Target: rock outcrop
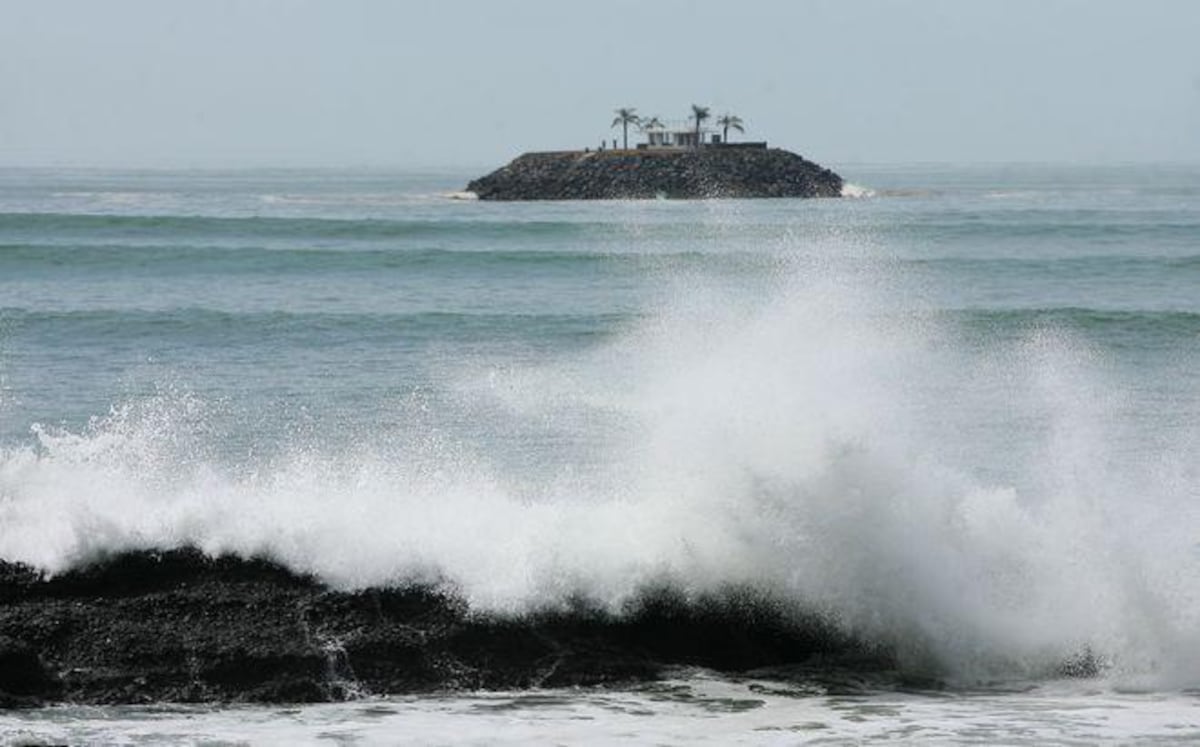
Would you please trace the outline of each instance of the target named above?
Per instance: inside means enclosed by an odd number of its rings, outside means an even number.
[[[483,200],[539,200],[701,198],[839,197],[842,193],[843,179],[833,172],[781,148],[725,146],[708,146],[698,149],[657,149],[526,153],[499,170],[468,183],[467,190]]]
[[[111,557],[51,578],[22,565],[0,562],[0,707],[28,706],[51,702],[114,703],[229,701],[290,702],[337,700],[360,694],[389,694],[464,689],[499,689],[628,683],[655,679],[670,665],[696,665],[729,672],[809,661],[869,661],[872,669],[889,666],[887,657],[864,649],[825,623],[751,590],[731,589],[722,594],[691,599],[669,589],[651,589],[619,616],[580,602],[512,618],[476,614],[451,593],[421,586],[341,592],[264,559],[213,558],[191,548],[163,552],[133,552]]]

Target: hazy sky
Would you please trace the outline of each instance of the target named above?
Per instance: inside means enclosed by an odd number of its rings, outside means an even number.
[[[867,161],[1200,161],[1200,0],[742,0],[738,2],[512,0],[395,1],[367,0],[0,0],[0,165],[491,167],[525,150],[593,146],[620,133],[608,127],[617,106],[681,120],[694,102],[744,117],[748,139],[765,139],[827,164]]]

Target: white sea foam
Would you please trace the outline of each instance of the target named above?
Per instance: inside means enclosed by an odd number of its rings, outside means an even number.
[[[383,433],[352,448],[299,443],[284,456],[233,469],[205,456],[205,402],[175,393],[122,405],[80,434],[37,428],[38,446],[0,452],[0,556],[59,571],[99,551],[193,543],[210,552],[266,553],[294,567],[349,587],[413,579],[451,582],[477,607],[510,611],[559,602],[578,590],[616,609],[646,582],[667,579],[694,593],[746,582],[825,611],[854,633],[899,647],[910,663],[968,679],[1035,675],[1085,648],[1106,659],[1119,676],[1152,684],[1200,683],[1200,652],[1197,481],[1186,450],[1133,460],[1118,448],[1129,412],[1095,352],[1055,330],[1034,331],[1019,345],[992,347],[985,356],[956,348],[954,335],[919,317],[883,314],[891,289],[878,275],[848,277],[807,267],[806,273],[780,279],[777,292],[763,299],[716,287],[684,283],[643,323],[602,348],[541,364],[465,372],[453,386],[469,412],[490,413],[495,443],[504,440],[507,421],[592,423],[596,466],[583,474],[552,464],[537,472],[506,469],[487,443],[455,444],[439,439],[435,411],[427,436],[400,440]]]
[[[397,697],[288,707],[171,706],[129,707],[64,706],[0,712],[0,731],[19,744],[202,743],[276,743],[321,745],[333,741],[363,745],[520,745],[546,743],[581,745],[658,744],[719,745],[788,745],[808,742],[863,745],[956,745],[1193,744],[1200,735],[1194,695],[1113,693],[1069,683],[1054,683],[1023,692],[977,692],[948,697],[944,693],[880,692],[859,695],[825,694],[818,686],[792,686],[771,681],[728,681],[690,671],[657,687],[628,691],[611,688],[508,692],[471,692],[454,695]]]
[[[875,196],[875,191],[867,187],[846,182],[843,185],[841,192],[841,197],[854,198],[862,198]]]

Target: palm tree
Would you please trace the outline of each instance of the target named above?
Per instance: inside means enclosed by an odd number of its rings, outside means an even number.
[[[642,131],[647,131],[652,129],[665,127],[659,117],[653,116],[648,119],[639,121],[639,126]]]
[[[653,116],[647,119],[643,119],[638,123],[639,128],[643,133],[647,133],[647,146],[660,146],[665,144],[664,134],[660,131],[666,127],[658,116]],[[654,130],[659,132],[650,132]]]
[[[634,108],[619,108],[615,111],[617,116],[613,121],[611,127],[616,127],[619,123],[623,129],[623,148],[628,149],[627,133],[629,124],[637,124],[641,121]]]
[[[710,117],[710,111],[708,107],[704,107],[692,104],[692,117],[695,121],[696,147],[700,147],[701,141],[700,131],[702,122]]]
[[[743,122],[740,117],[728,113],[721,116],[715,120],[716,124],[723,128],[722,142],[728,142],[728,132],[731,128],[744,133]]]

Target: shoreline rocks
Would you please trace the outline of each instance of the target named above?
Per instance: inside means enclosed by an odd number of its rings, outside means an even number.
[[[49,579],[27,566],[0,561],[0,707],[30,707],[49,703],[252,702],[308,702],[341,700],[361,694],[379,695],[460,690],[628,684],[655,680],[673,665],[699,666],[726,672],[804,663],[866,662],[874,672],[890,667],[890,658],[838,633],[832,626],[749,588],[691,599],[670,588],[648,589],[619,616],[580,601],[512,617],[477,614],[450,592],[421,586],[340,591],[267,560],[208,556],[191,547],[166,551],[139,551],[110,556]]]
[[[492,173],[470,182],[466,188],[480,199],[501,201],[532,200],[758,198],[800,197],[841,197],[843,182],[839,175],[791,152],[776,148],[727,145],[687,149],[655,149],[545,152],[526,153]]]

